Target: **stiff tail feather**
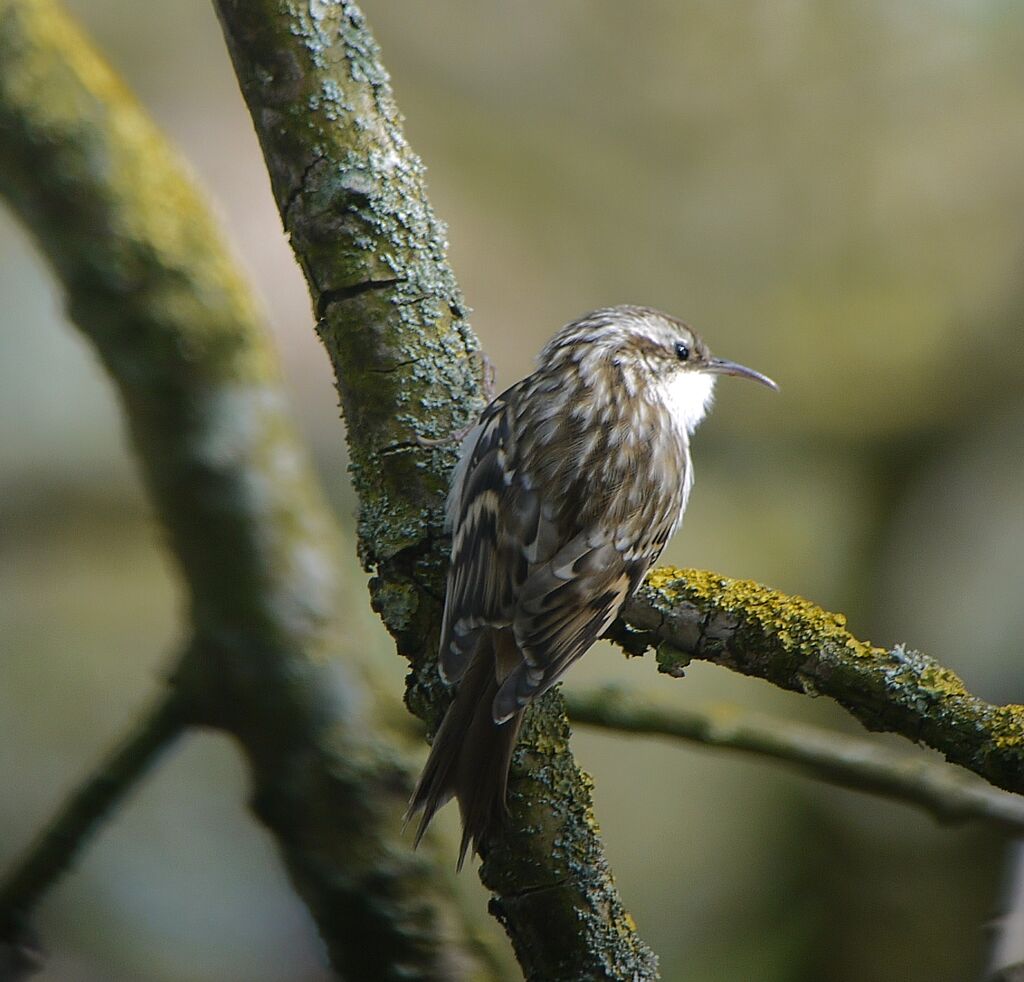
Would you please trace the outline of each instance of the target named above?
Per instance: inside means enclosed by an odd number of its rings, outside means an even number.
[[[459,683],[455,696],[435,737],[431,751],[410,802],[407,819],[422,811],[413,846],[418,845],[436,811],[453,797],[457,799],[462,819],[463,831],[457,867],[461,870],[470,845],[477,852],[488,833],[502,822],[506,813],[505,799],[509,769],[523,713],[519,712],[502,724],[494,723],[492,706],[499,687],[498,674],[504,659],[494,650],[506,647],[507,643],[500,633],[484,632],[480,645],[465,675]]]

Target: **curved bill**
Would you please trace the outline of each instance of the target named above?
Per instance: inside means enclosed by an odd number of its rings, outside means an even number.
[[[779,392],[779,386],[770,378],[756,371],[729,360],[713,357],[708,361],[704,371],[714,374],[728,375],[751,379]]]

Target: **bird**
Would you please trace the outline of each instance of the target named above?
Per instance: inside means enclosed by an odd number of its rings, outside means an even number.
[[[710,408],[717,376],[740,376],[778,390],[771,378],[734,362],[714,357],[701,337],[686,323],[649,306],[623,305],[597,309],[562,327],[541,351],[534,372],[492,399],[463,439],[446,506],[446,525],[452,540],[438,658],[441,679],[456,688],[408,807],[406,820],[422,813],[413,844],[417,846],[437,810],[454,796],[459,804],[463,829],[458,860],[460,870],[470,847],[478,854],[505,819],[508,774],[523,715],[529,704],[549,690],[610,626],[681,523],[693,485],[690,438]]]

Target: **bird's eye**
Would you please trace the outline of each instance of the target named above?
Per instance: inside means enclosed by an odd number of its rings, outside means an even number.
[[[679,360],[684,362],[688,360],[690,356],[690,348],[685,342],[679,341],[675,343],[675,352]]]

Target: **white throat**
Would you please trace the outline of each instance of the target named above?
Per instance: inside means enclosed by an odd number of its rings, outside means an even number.
[[[696,371],[679,371],[658,385],[660,395],[676,423],[681,428],[688,434],[692,434],[708,412],[712,403],[715,377],[708,373]]]

